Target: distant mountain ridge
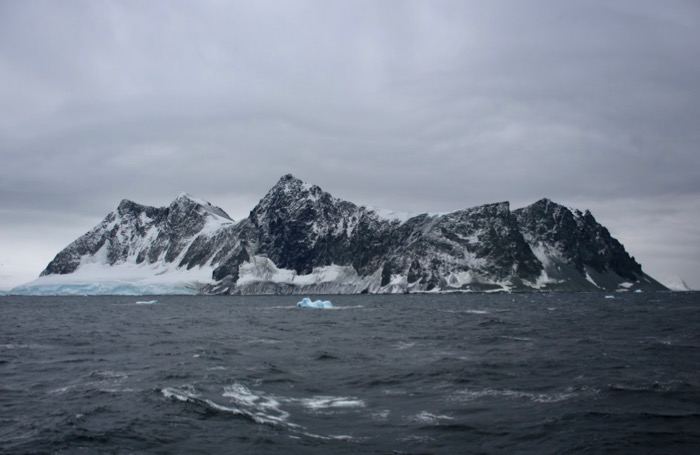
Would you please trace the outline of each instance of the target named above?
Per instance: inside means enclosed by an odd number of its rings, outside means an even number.
[[[117,294],[124,284],[133,286],[160,284],[148,290],[217,294],[388,293],[466,291],[569,291],[662,290],[666,288],[643,272],[642,268],[590,213],[569,209],[545,198],[521,209],[511,210],[508,202],[494,203],[443,214],[427,214],[391,219],[378,211],[341,200],[288,174],[279,180],[245,218],[235,223],[222,209],[183,193],[166,208],[149,207],[125,200],[99,224],[58,253],[36,281],[22,288],[29,292],[43,286],[58,293],[71,291],[77,285],[90,294],[96,283],[112,283],[101,290]]]

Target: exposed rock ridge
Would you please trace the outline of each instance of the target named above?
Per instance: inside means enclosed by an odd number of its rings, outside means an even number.
[[[41,275],[74,273],[82,264],[99,262],[111,266],[117,264],[171,264],[178,269],[187,270],[197,267],[212,267],[211,282],[202,284],[200,291],[206,293],[359,293],[514,290],[649,290],[666,288],[643,273],[642,268],[590,213],[572,210],[546,199],[517,210],[510,210],[508,202],[489,204],[439,215],[420,214],[401,221],[384,218],[373,210],[337,198],[290,175],[284,175],[253,209],[248,217],[236,223],[221,209],[183,193],[166,208],[149,207],[125,200],[98,225],[59,253]]]

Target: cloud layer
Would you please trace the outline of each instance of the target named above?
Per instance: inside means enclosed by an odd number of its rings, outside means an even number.
[[[0,201],[0,275],[25,278],[30,268],[35,276],[60,248],[93,226],[124,197],[152,205],[166,205],[182,190],[203,197],[241,219],[276,180],[288,171],[344,199],[406,211],[451,210],[507,199],[517,208],[546,196],[560,203],[590,209],[652,274],[678,274],[700,289],[700,236],[697,231],[700,195],[700,127],[700,4],[680,0],[666,2],[662,9],[653,1],[562,1],[305,2],[65,1],[3,2],[0,6]],[[25,259],[29,241],[34,252]]]

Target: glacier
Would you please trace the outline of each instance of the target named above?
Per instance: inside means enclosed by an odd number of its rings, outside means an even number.
[[[82,264],[74,273],[62,275],[44,275],[33,281],[14,288],[10,293],[17,295],[61,295],[65,296],[78,295],[193,295],[198,294],[201,288],[214,283],[212,277],[212,267],[202,267],[194,269],[179,268],[163,264],[153,265],[124,263],[111,266],[95,262]]]

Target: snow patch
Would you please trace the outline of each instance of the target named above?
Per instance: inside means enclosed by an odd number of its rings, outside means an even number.
[[[399,274],[392,274],[389,283],[381,288],[381,293],[404,293],[408,288],[408,283],[407,276]]]
[[[558,262],[565,262],[560,251],[557,249],[543,244],[538,242],[539,243],[530,243],[529,245],[531,250],[535,256],[545,267],[549,267],[554,265]]]
[[[474,281],[474,277],[471,271],[462,271],[458,272],[454,272],[450,273],[446,279],[447,285],[453,288],[460,288],[465,285],[470,284]]]
[[[543,269],[541,273],[534,282],[535,283],[523,280],[525,284],[534,289],[540,289],[544,288],[549,284],[555,284],[560,283],[563,281],[554,278],[550,278],[546,270],[547,269]]]
[[[588,271],[586,269],[586,277],[585,275],[586,280],[593,284],[595,286],[599,288],[600,287],[593,279],[590,275]]]
[[[412,218],[422,215],[426,215],[430,217],[437,217],[445,215],[451,212],[404,212],[381,208],[373,206],[369,206],[367,209],[376,214],[379,218],[390,221],[398,221],[402,224]]]

